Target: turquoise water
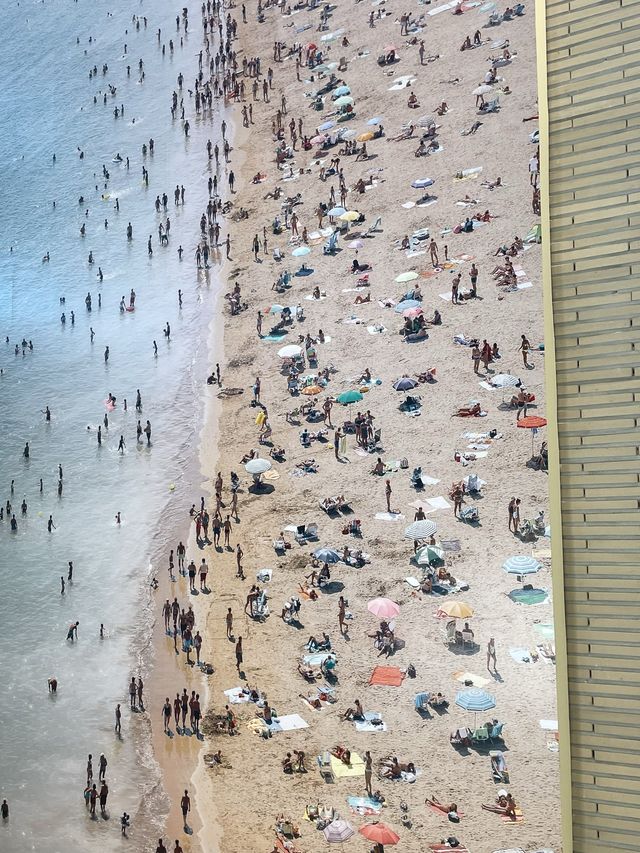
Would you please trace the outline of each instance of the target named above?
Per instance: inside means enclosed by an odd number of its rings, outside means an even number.
[[[200,394],[206,369],[206,329],[213,307],[213,281],[195,271],[193,256],[207,195],[205,141],[213,132],[210,119],[195,119],[186,91],[197,72],[200,6],[191,4],[191,33],[181,48],[174,17],[185,3],[89,0],[4,3],[0,104],[0,406],[0,501],[13,503],[19,530],[12,534],[7,517],[0,524],[0,569],[4,593],[0,599],[0,682],[4,690],[0,718],[0,797],[8,799],[12,817],[0,830],[0,849],[62,851],[120,849],[119,816],[125,810],[133,816],[138,850],[145,832],[157,828],[135,823],[140,797],[158,797],[155,763],[144,749],[147,724],[127,711],[126,687],[131,676],[149,671],[142,652],[154,606],[148,578],[164,555],[187,493],[201,415]],[[83,804],[86,756],[108,755],[111,821],[90,822]],[[186,140],[179,120],[171,120],[170,104],[179,71],[185,75],[184,97],[192,135]],[[169,195],[170,244],[160,247],[155,197]],[[139,387],[143,402],[142,423],[152,421],[152,447],[136,443],[135,397]],[[96,434],[110,392],[118,399],[99,448]],[[115,703],[123,702],[123,739],[118,742],[113,733]],[[119,302],[135,288],[136,313],[120,313]],[[60,578],[73,560],[73,581],[61,596]],[[173,191],[177,183],[185,185],[185,205],[174,207]],[[80,620],[78,643],[65,640],[70,622]],[[131,15],[148,15],[149,27],[136,30]],[[141,147],[153,136],[155,152],[143,159]],[[117,152],[130,158],[130,170],[112,161]],[[48,695],[47,678],[58,678],[58,695]],[[63,466],[63,495],[57,494],[58,464]],[[35,347],[13,354],[23,337]],[[138,59],[144,59],[145,81],[139,82]],[[142,165],[149,169],[149,187],[142,185]],[[125,436],[126,453],[117,453],[119,435]],[[124,103],[125,116],[115,119],[113,109]],[[91,314],[84,307],[87,291],[93,297]],[[117,94],[101,99],[110,82]],[[147,236],[152,235],[153,257],[147,255]],[[132,222],[133,241],[126,241],[127,223]],[[105,192],[102,165],[111,173]],[[178,308],[178,287],[184,292],[184,307]],[[162,334],[167,321],[171,326],[170,342]],[[177,256],[178,243],[186,250],[182,263]],[[19,510],[23,497],[29,506],[24,517]],[[46,531],[50,514],[57,529]],[[28,440],[30,459],[21,455]],[[50,424],[41,411],[51,408]]]

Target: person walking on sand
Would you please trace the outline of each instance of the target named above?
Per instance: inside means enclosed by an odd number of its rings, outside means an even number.
[[[170,701],[167,696],[162,710],[164,733],[166,734],[170,732],[169,726],[172,713],[172,709]]]
[[[391,501],[392,490],[390,481],[388,478],[385,482],[385,496],[387,508],[387,512],[392,515],[391,505],[390,501]]]
[[[137,710],[136,702],[137,692],[137,688],[135,680],[135,677],[132,677],[129,685],[130,705],[131,710]]]
[[[495,645],[495,641],[493,637],[490,637],[487,646],[487,668],[490,673],[492,670],[491,663],[493,663],[493,671],[497,673],[497,665]]]
[[[231,607],[229,607],[226,616],[226,628],[227,638],[232,641],[233,638],[233,616]]]
[[[338,618],[340,633],[342,635],[348,632],[345,625],[346,609],[346,605],[342,594],[339,599],[338,608]]]
[[[523,333],[521,336],[521,342],[519,350],[522,354],[523,364],[525,368],[529,369],[531,365],[529,364],[528,357],[529,352],[531,348],[531,344],[527,338]]]
[[[187,816],[191,806],[190,799],[186,788],[183,795],[181,799],[181,809],[183,817],[183,823],[185,830],[188,826],[187,821]]]
[[[336,460],[341,461],[341,456],[340,458],[339,450],[340,440],[342,436],[342,432],[340,426],[335,430],[334,437],[334,453]]]
[[[436,267],[438,266],[438,249],[436,241],[432,239],[429,245],[430,258],[433,266]]]
[[[237,671],[240,672],[240,669],[243,662],[243,657],[242,636],[239,636],[236,642],[235,648],[236,666]]]
[[[508,527],[509,531],[514,530],[514,519],[515,505],[516,501],[515,497],[512,497],[508,505]]]
[[[244,580],[244,575],[242,567],[242,558],[244,553],[239,542],[236,547],[236,553],[237,569],[236,576]]]
[[[365,786],[367,795],[370,797],[372,796],[372,757],[368,749],[365,753]]]

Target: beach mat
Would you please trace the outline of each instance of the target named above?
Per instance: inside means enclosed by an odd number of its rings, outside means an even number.
[[[330,761],[333,774],[335,778],[359,777],[364,776],[365,768],[363,759],[356,753],[351,752],[351,764],[346,765],[339,759],[332,755]]]
[[[249,702],[249,695],[242,692],[243,688],[241,687],[238,687],[227,690],[225,690],[224,693],[228,700],[232,704],[240,704],[244,703]]]
[[[450,853],[451,850],[455,850],[458,853],[469,853],[468,848],[462,844],[454,848],[449,845],[445,843],[438,843],[429,845],[429,850],[433,851],[433,853]]]
[[[368,797],[361,797],[351,796],[347,798],[347,802],[352,812],[364,816],[381,814],[382,809],[382,804]]]
[[[472,686],[482,688],[489,684],[491,680],[482,676],[476,675],[473,673],[465,671],[458,671],[453,673],[453,677],[462,684],[466,684],[468,682],[472,682]]]
[[[376,666],[370,678],[369,684],[374,685],[393,686],[397,687],[401,686],[405,676],[399,668],[390,666]]]
[[[386,731],[387,727],[386,723],[382,722],[382,717],[380,713],[376,712],[365,712],[365,721],[355,721],[355,727],[358,732],[375,732]],[[374,720],[381,721],[381,724],[374,724]]]
[[[292,714],[274,718],[272,723],[268,727],[272,733],[284,731],[290,731],[309,727],[305,720],[297,714]]]

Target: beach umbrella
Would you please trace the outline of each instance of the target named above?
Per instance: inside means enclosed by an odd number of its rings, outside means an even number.
[[[245,465],[245,470],[252,475],[259,475],[264,473],[272,468],[272,464],[268,459],[256,458],[248,461]]]
[[[512,387],[516,387],[520,385],[520,379],[510,374],[497,374],[490,379],[490,384],[494,387],[499,388]]]
[[[395,313],[401,314],[410,309],[415,308],[420,308],[421,306],[420,301],[413,299],[407,299],[409,300],[404,300],[397,304],[394,309]]]
[[[415,280],[419,278],[419,274],[415,271],[407,271],[402,273],[395,278],[395,283],[406,283]]]
[[[317,131],[320,133],[331,129],[336,126],[336,121],[329,120],[318,126]]]
[[[547,425],[547,421],[544,417],[538,416],[527,416],[518,420],[517,423],[518,428],[529,429],[531,430],[531,455],[534,456],[534,439],[538,429]]]
[[[291,344],[283,347],[278,351],[277,355],[281,358],[294,358],[300,356],[302,353],[302,349],[299,345]]]
[[[418,550],[415,555],[415,559],[418,565],[429,565],[433,563],[444,562],[444,550],[438,546],[426,545]]]
[[[282,313],[284,310],[284,306],[277,304],[273,304],[269,310],[269,314],[273,315]]]
[[[353,105],[354,101],[353,97],[347,95],[343,95],[334,100],[335,106],[339,107]]]
[[[435,118],[429,115],[425,115],[417,120],[417,125],[421,127],[428,127],[436,124]]]
[[[339,133],[339,139],[343,140],[352,139],[356,136],[356,131],[353,129],[342,129]]]
[[[324,143],[327,139],[328,138],[326,134],[319,134],[315,136],[310,140],[312,145],[319,145]]]
[[[483,83],[474,89],[472,92],[473,95],[480,96],[487,94],[493,91],[491,86]]]
[[[456,601],[445,602],[439,607],[438,612],[448,617],[464,619],[471,618],[474,614],[473,608],[465,602],[456,600]]]
[[[398,843],[400,839],[398,835],[388,826],[382,822],[375,822],[370,824],[366,824],[359,828],[359,833],[372,842],[382,845],[394,845]]]
[[[340,206],[337,206],[332,208],[328,211],[328,215],[332,217],[337,217],[347,212],[345,208]]]
[[[350,211],[346,211],[345,213],[341,214],[339,218],[343,221],[350,222],[357,220],[359,218],[360,214],[358,211],[352,210]]]
[[[386,598],[375,598],[368,603],[367,608],[372,614],[379,618],[388,619],[392,619],[398,616],[400,609],[399,605],[391,600]]]
[[[407,391],[417,387],[418,383],[413,379],[409,377],[401,377],[393,384],[393,388],[397,391]]]
[[[363,400],[363,394],[356,390],[350,390],[340,394],[336,398],[337,402],[343,405],[350,405],[356,402],[359,402]]]
[[[422,189],[434,185],[434,179],[426,177],[428,178],[420,178],[415,180],[411,183],[411,187],[417,189]]]
[[[431,520],[425,519],[423,520],[415,521],[405,529],[404,538],[412,540],[417,540],[426,539],[432,536],[437,530],[437,524]]]
[[[364,243],[361,239],[357,239],[352,241],[348,244],[349,248],[356,250],[358,250],[364,247]]]
[[[322,388],[316,385],[305,386],[300,392],[305,395],[310,396],[316,395],[322,392]]]
[[[345,95],[350,95],[351,93],[350,87],[346,85],[342,85],[333,90],[333,95],[338,97]]]
[[[511,574],[522,575],[537,573],[543,566],[531,556],[523,555],[517,555],[509,558],[503,563],[502,567],[504,571]]]
[[[324,563],[333,564],[339,562],[341,558],[340,554],[334,549],[326,547],[322,547],[314,550],[314,556],[320,561]]]
[[[307,49],[311,50],[315,50],[317,49],[317,45],[315,43],[311,42],[307,44]]]
[[[364,131],[356,137],[358,142],[366,142],[372,140],[374,137],[374,133],[371,131]]]
[[[366,122],[368,126],[376,126],[380,124],[382,122],[383,118],[382,116],[375,116],[377,117],[373,117]]]
[[[475,687],[470,687],[461,690],[456,694],[455,704],[465,710],[474,712],[475,716],[475,721],[474,726],[477,722],[477,713],[487,711],[496,707],[496,701],[494,696],[481,688]]]
[[[421,307],[416,307],[405,310],[403,313],[403,317],[408,318],[412,318],[422,315],[423,311]]]
[[[308,255],[311,253],[311,249],[307,246],[302,245],[304,246],[300,246],[293,250],[292,255],[294,257],[303,257]]]
[[[355,833],[355,829],[347,821],[340,819],[336,819],[326,826],[323,831],[326,841],[330,843],[342,843],[350,839]]]

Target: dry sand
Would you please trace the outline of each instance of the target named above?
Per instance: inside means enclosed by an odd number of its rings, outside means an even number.
[[[290,118],[302,118],[309,137],[332,109],[314,112],[304,94],[317,88],[304,67],[298,84],[294,59],[273,63],[272,42],[319,41],[318,10],[287,16],[266,8],[266,23],[256,26],[253,6],[243,27],[239,8],[239,58],[259,55],[275,72],[270,104],[255,103],[251,132],[240,131],[233,142],[247,160],[240,169],[235,150],[236,206],[246,207],[251,218],[231,225],[232,261],[225,265],[225,292],[238,280],[248,311],[225,318],[223,383],[245,392],[221,403],[218,447],[206,440],[203,454],[208,478],[222,471],[228,507],[230,470],[241,474],[240,515],[230,542],[243,544],[246,582],[235,578],[235,555],[207,550],[213,591],[197,621],[217,673],[209,679],[209,712],[222,712],[226,699],[222,691],[238,685],[233,644],[225,638],[225,612],[232,607],[235,633],[243,636],[246,682],[264,692],[279,714],[300,714],[310,727],[264,739],[247,728],[256,706],[235,704],[240,736],[212,736],[200,753],[222,749],[225,767],[197,771],[198,809],[206,825],[219,824],[224,853],[272,850],[276,815],[283,813],[301,828],[294,845],[303,852],[326,849],[324,835],[302,817],[307,803],[331,805],[357,828],[370,819],[350,814],[346,796],[365,794],[363,777],[322,782],[314,757],[340,743],[354,751],[414,762],[421,772],[415,784],[373,781],[387,799],[381,817],[400,834],[399,850],[420,851],[452,834],[477,853],[512,847],[559,847],[558,766],[553,734],[540,728],[539,720],[555,718],[555,666],[542,660],[520,664],[509,655],[510,648],[533,649],[541,640],[534,623],[551,623],[551,604],[529,607],[514,604],[506,594],[519,583],[500,568],[509,555],[531,553],[532,545],[508,532],[506,507],[512,495],[522,497],[522,519],[547,508],[546,474],[525,467],[532,448],[529,431],[517,429],[515,412],[499,409],[504,393],[481,389],[472,368],[470,348],[453,343],[457,332],[498,343],[503,358],[491,368],[522,377],[544,415],[543,354],[533,351],[534,370],[524,370],[518,348],[523,332],[535,348],[542,339],[540,252],[535,244],[518,259],[533,287],[503,294],[491,278],[496,248],[524,235],[538,219],[532,214],[528,162],[535,149],[527,137],[537,124],[521,120],[536,113],[533,7],[519,19],[486,29],[489,12],[426,14],[433,6],[419,6],[414,15],[425,13],[425,54],[440,57],[420,67],[417,48],[399,34],[400,2],[381,4],[340,4],[333,10],[326,33],[344,27],[350,46],[329,42],[328,61],[346,57],[349,68],[338,74],[351,88],[357,115],[348,125],[361,133],[369,117],[382,115],[386,138],[368,142],[369,161],[340,157],[348,187],[373,172],[379,183],[364,194],[349,191],[346,206],[366,214],[363,231],[381,215],[382,226],[357,254],[370,264],[370,304],[354,305],[355,277],[348,272],[354,253],[346,244],[361,232],[355,225],[335,256],[323,256],[320,242],[306,260],[314,274],[295,278],[284,296],[270,290],[281,269],[297,270],[288,231],[273,236],[270,225],[282,202],[262,198],[279,184],[287,195],[302,194],[299,229],[317,230],[317,202],[329,200],[331,179],[321,183],[313,152],[299,151],[278,171],[271,125],[284,92]],[[385,510],[384,479],[369,474],[379,454],[361,455],[351,434],[344,463],[334,458],[333,439],[301,448],[298,427],[283,417],[308,398],[289,396],[276,350],[321,328],[332,341],[318,346],[319,366],[337,368],[319,401],[355,387],[365,367],[380,381],[351,412],[370,410],[382,431],[383,461],[407,459],[410,469],[391,474],[392,503],[406,518],[388,522],[375,517]],[[454,518],[452,508],[433,512],[439,539],[460,541],[460,552],[447,554],[446,567],[471,588],[457,597],[474,607],[475,652],[447,649],[441,637],[444,621],[433,617],[442,599],[412,592],[404,577],[421,574],[410,562],[413,545],[402,537],[415,512],[409,474],[416,464],[439,483],[427,487],[421,498],[447,496],[451,483],[474,471],[487,482],[479,507],[481,524],[473,527]],[[504,721],[505,753],[511,777],[510,787],[525,820],[511,826],[479,806],[496,798],[487,747],[459,752],[449,744],[450,731],[474,723],[473,715],[454,705],[459,670],[485,677],[498,705],[486,715]],[[297,629],[280,620],[281,606],[303,580],[311,547],[347,545],[369,552],[372,563],[360,569],[332,565],[336,591],[303,602]],[[447,243],[450,257],[472,256],[479,268],[478,298],[457,306],[438,297],[451,289],[452,270],[433,275],[428,253],[408,259],[395,242],[425,226],[436,237],[441,257]],[[275,444],[287,449],[269,493],[252,494],[240,458],[259,442],[250,386],[259,375]],[[328,631],[338,658],[336,703],[314,711],[298,696],[311,690],[296,670],[309,635]],[[398,333],[403,318],[376,300],[397,297],[412,286],[393,282],[405,270],[417,270],[427,317],[437,308],[444,319],[426,341],[408,346]],[[492,39],[508,38],[515,60],[499,72],[513,93],[501,96],[499,114],[477,117],[472,93],[488,69]],[[367,610],[368,600],[385,595],[401,605],[395,632],[405,645],[388,660],[378,658],[370,636],[378,622]],[[450,111],[438,120],[441,153],[414,158],[417,141],[388,142],[404,125],[433,110],[444,99]],[[258,339],[255,314],[277,302],[303,306],[306,316],[279,344]],[[391,388],[394,379],[436,367],[437,382],[416,389],[423,403],[421,417],[411,418],[397,409],[404,396]],[[272,614],[262,623],[243,615],[245,596],[263,566],[274,569],[268,592]],[[275,554],[271,541],[286,524],[318,522],[319,543],[293,547],[281,558]],[[321,497],[344,493],[362,527],[362,540],[343,534],[344,518],[327,516],[317,505]],[[462,433],[494,430],[502,434],[484,457],[464,467],[453,455],[468,448]],[[339,717],[357,699],[386,720],[386,732],[364,733]],[[442,691],[451,702],[448,712],[423,720],[414,709],[414,695],[421,691]],[[400,687],[368,686],[371,671],[380,663],[417,669]],[[439,236],[469,213],[489,209],[497,218],[471,234]],[[457,803],[465,817],[455,826],[423,805],[429,795]],[[409,185],[425,175],[435,179],[436,204],[404,209],[421,194]],[[280,759],[295,748],[306,751],[308,774],[283,774]],[[409,90],[389,91],[394,78],[412,74],[420,110],[407,109]],[[488,417],[468,419],[451,418],[453,411],[473,398],[480,401]],[[267,226],[270,254],[253,263],[251,240]],[[353,616],[342,638],[337,625],[339,586]],[[375,59],[390,41],[398,47],[399,61],[386,70]],[[498,676],[487,674],[485,649],[490,636],[496,641]],[[459,52],[464,37],[479,28],[485,43],[475,50]],[[313,456],[319,473],[293,477],[296,463]],[[169,766],[185,747],[158,746],[159,761]],[[484,169],[477,179],[454,181],[457,171],[479,165]],[[550,587],[549,560],[533,581],[536,587]],[[499,176],[506,187],[489,192],[480,182]],[[370,844],[358,834],[349,843],[354,850],[368,850]],[[319,302],[305,299],[317,284],[328,296]],[[478,117],[484,123],[475,136],[460,136]],[[334,404],[332,422],[339,425],[349,412]],[[479,200],[473,208],[455,206],[466,193]],[[458,267],[467,290],[470,259]],[[386,334],[369,335],[366,325],[385,325]],[[278,265],[270,255],[276,245],[287,257]],[[369,12],[387,11],[370,29]],[[173,800],[171,834],[177,827],[177,800]],[[407,804],[410,826],[403,825],[401,801]],[[258,171],[268,176],[258,187],[250,179]],[[305,173],[284,181],[290,166]],[[343,324],[354,313],[364,324]],[[323,155],[327,167],[339,146]],[[298,35],[294,29],[308,23],[314,27]],[[209,838],[202,849],[216,849]],[[185,599],[185,580],[177,586]]]

